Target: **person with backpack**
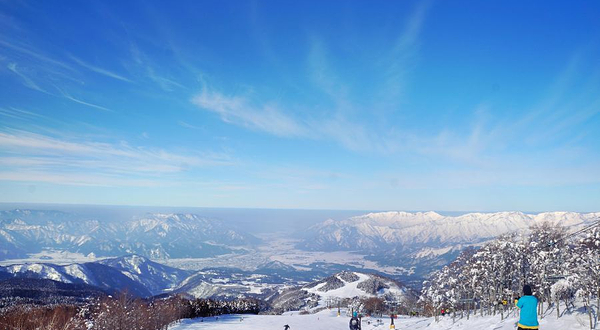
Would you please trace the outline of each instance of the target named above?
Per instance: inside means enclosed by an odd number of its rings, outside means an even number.
[[[357,312],[353,312],[353,315],[349,323],[349,329],[352,330],[361,330],[361,323],[359,317],[358,319],[358,314]]]
[[[539,329],[539,324],[537,318],[537,311],[538,301],[536,297],[532,295],[532,290],[530,285],[524,285],[523,290],[523,296],[517,300],[516,306],[520,309],[520,318],[517,324],[519,330],[535,329]]]

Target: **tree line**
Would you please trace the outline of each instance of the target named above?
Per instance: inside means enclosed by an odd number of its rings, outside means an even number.
[[[56,305],[50,306],[28,305],[15,305],[2,311],[0,315],[0,329],[29,330],[39,329],[54,330],[61,330],[65,329],[74,330],[84,329],[105,330],[165,330],[176,321],[187,318],[207,317],[225,314],[258,314],[262,305],[260,301],[253,299],[241,299],[229,301],[221,301],[209,299],[187,299],[180,296],[175,296],[159,299],[146,299],[136,298],[124,292],[114,296],[105,296],[98,299],[94,299],[85,304],[79,305]]]

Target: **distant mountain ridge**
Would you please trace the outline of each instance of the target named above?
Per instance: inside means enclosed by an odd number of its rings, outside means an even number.
[[[305,249],[316,251],[334,251],[343,250],[356,251],[368,254],[368,258],[384,264],[401,265],[407,268],[412,267],[416,275],[422,276],[452,260],[465,247],[488,241],[500,235],[521,231],[527,231],[531,225],[547,222],[561,225],[570,228],[577,228],[591,223],[600,218],[600,213],[550,212],[535,214],[527,214],[520,212],[470,213],[459,216],[444,216],[434,212],[382,212],[362,215],[343,220],[328,220],[310,227],[299,247]]]
[[[237,248],[259,242],[257,238],[249,234],[239,231],[220,220],[201,217],[195,214],[157,213],[134,217],[125,221],[99,221],[95,219],[81,218],[74,214],[57,211],[25,210],[0,211],[0,259],[25,257],[29,253],[36,253],[46,249],[64,250],[72,252],[78,252],[86,255],[91,253],[97,256],[120,256],[126,254],[136,254],[153,258],[206,257],[235,252]]]
[[[546,222],[560,224],[567,227],[574,227],[591,223],[596,219],[600,219],[600,213],[549,212],[532,215],[519,212],[478,213],[471,213],[459,216],[443,216],[435,212],[419,212],[415,213],[401,212],[382,212],[353,217],[345,220],[336,221],[330,219],[309,228],[307,238],[303,243],[303,247],[316,250],[376,250],[387,247],[400,245],[409,246],[413,244],[423,244],[439,247],[448,244],[469,244],[481,242],[501,235],[521,230],[527,230],[531,225]]]

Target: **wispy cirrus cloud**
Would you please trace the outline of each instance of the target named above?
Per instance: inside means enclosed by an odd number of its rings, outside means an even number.
[[[61,61],[55,59],[47,55],[42,52],[37,50],[32,47],[0,39],[0,45],[8,49],[18,52],[31,58],[38,60],[47,64],[55,66],[74,72],[77,71],[71,66]]]
[[[156,64],[152,59],[135,44],[130,44],[130,51],[132,58],[134,70],[137,70],[142,75],[146,77],[163,91],[168,92],[172,92],[176,89],[186,89],[188,88],[160,70],[161,66]],[[183,65],[180,61],[176,61],[177,65],[172,65],[171,68]],[[170,48],[175,53],[179,52],[176,49]],[[190,66],[186,66],[186,70],[190,70]]]
[[[302,110],[292,113],[289,109],[302,109],[314,107],[314,104],[282,104],[275,100],[265,102],[258,100],[254,93],[238,94],[226,94],[206,86],[197,95],[192,98],[192,102],[201,109],[218,114],[224,122],[281,137],[302,138],[332,141],[351,151],[365,151],[381,153],[390,153],[406,148],[407,142],[403,140],[409,135],[391,126],[374,127],[370,119],[359,118],[356,114],[369,114],[382,106],[395,108],[400,102],[401,90],[406,83],[407,72],[413,67],[418,50],[419,37],[430,3],[425,2],[418,5],[409,16],[407,23],[399,32],[395,43],[387,50],[381,63],[364,63],[370,67],[375,81],[381,81],[380,87],[369,87],[378,90],[373,99],[356,102],[354,88],[364,89],[364,84],[348,79],[344,76],[347,72],[337,73],[332,64],[326,43],[316,35],[311,35],[309,42],[306,77],[310,84],[309,89],[318,91],[323,96],[318,105],[323,110],[315,115],[313,110],[306,113],[314,113],[310,117],[304,116]]]
[[[317,118],[299,118],[286,112],[284,107],[274,102],[267,104],[260,104],[250,98],[242,96],[228,96],[216,91],[204,88],[202,92],[196,95],[192,100],[195,105],[204,110],[218,114],[224,122],[281,137],[310,139],[317,140],[331,140],[350,150],[361,151],[389,152],[394,146],[393,133],[376,132],[370,131],[367,126],[350,120],[340,113],[335,113]]]
[[[104,106],[92,103],[73,96],[65,90],[70,89],[79,88],[79,85],[85,83],[77,78],[73,78],[81,75],[73,66],[62,61],[57,60],[43,52],[32,47],[0,39],[0,46],[1,46],[13,52],[8,58],[12,61],[6,66],[9,70],[18,76],[25,87],[56,97],[62,97],[73,102],[102,111],[111,112],[116,112]],[[103,69],[88,64],[78,58],[72,57],[71,59],[81,66],[95,72],[117,79],[132,82],[126,78]],[[17,59],[22,60],[26,57],[27,68],[37,73],[36,79],[26,72],[24,72],[21,66],[11,60]],[[57,94],[48,91],[48,87],[53,87],[60,92]],[[77,82],[78,85],[73,86],[72,82]],[[69,83],[65,83],[68,79]]]
[[[70,55],[69,58],[79,65],[87,69],[100,74],[108,77],[126,82],[132,83],[133,81],[119,74],[110,71],[90,64],[74,56]]]
[[[228,166],[234,163],[228,155],[216,153],[194,154],[173,153],[162,149],[139,147],[132,146],[125,142],[116,143],[96,142],[91,142],[81,138],[60,138],[18,130],[11,130],[4,132],[0,132],[0,165],[3,169],[1,179],[13,181],[37,181],[40,177],[45,177],[54,182],[54,178],[69,178],[62,181],[64,184],[78,182],[78,177],[95,178],[91,180],[83,180],[80,184],[102,184],[101,178],[112,178],[104,183],[113,186],[118,178],[142,180],[155,180],[162,175],[173,176],[196,168],[218,166]],[[34,174],[28,177],[25,173]],[[125,180],[122,185],[127,185]]]
[[[0,170],[0,181],[32,182],[33,183],[48,183],[62,185],[77,186],[100,187],[157,187],[172,186],[176,184],[167,180],[147,179],[117,176],[105,175],[87,172],[75,173],[65,173],[42,171],[31,171],[27,170],[11,171],[4,171]]]
[[[7,66],[8,69],[20,77],[23,81],[23,85],[31,89],[48,94],[50,94],[50,93],[43,89],[30,78],[19,70],[16,63],[9,63]]]
[[[280,110],[279,107],[273,104],[264,104],[254,105],[250,99],[239,96],[227,96],[219,92],[204,88],[201,92],[192,98],[192,102],[199,107],[205,110],[213,112],[219,115],[223,121],[233,124],[245,127],[252,130],[262,131],[279,136],[308,136],[307,127],[296,119]]]
[[[115,112],[115,111],[105,107],[87,102],[73,97],[68,94],[64,94],[64,96],[65,98],[74,102],[77,103],[100,110],[110,112]]]
[[[55,86],[61,93],[63,97],[73,102],[80,104],[100,110],[108,112],[115,112],[114,110],[95,104],[78,99],[72,96],[68,93],[62,90]]]
[[[195,130],[201,130],[204,128],[199,126],[193,125],[187,122],[179,120],[178,122],[177,120],[177,124],[182,127]]]
[[[428,12],[431,6],[431,1],[423,1],[418,3],[415,9],[409,17],[403,31],[398,36],[395,43],[389,52],[383,57],[383,61],[377,64],[382,69],[383,77],[383,83],[380,90],[380,97],[388,104],[387,107],[393,104],[393,107],[397,107],[408,82],[408,73],[418,64],[419,39]]]

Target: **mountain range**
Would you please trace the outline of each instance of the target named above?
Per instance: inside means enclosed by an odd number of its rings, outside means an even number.
[[[284,277],[294,269],[278,262],[265,264],[253,272],[223,268],[207,269],[196,272],[187,271],[165,266],[136,255],[122,257],[81,264],[59,265],[42,263],[19,264],[0,267],[0,307],[20,303],[46,304],[59,303],[81,303],[93,298],[125,291],[134,296],[141,297],[159,297],[168,294],[183,294],[189,297],[228,300],[239,298],[258,298],[267,302],[270,312],[275,313],[305,309],[333,307],[335,302],[349,303],[358,299],[377,297],[389,301],[397,302],[414,297],[412,291],[399,282],[381,275],[352,271],[345,271],[317,280],[304,282]]]
[[[220,220],[207,218],[194,214],[172,213],[149,213],[120,221],[103,219],[84,218],[76,214],[57,211],[24,210],[0,211],[0,258],[26,258],[31,254],[46,250],[68,251],[108,258],[93,262],[60,265],[49,263],[23,263],[0,267],[0,278],[33,278],[54,280],[66,283],[91,285],[107,291],[118,291],[126,288],[136,295],[145,297],[167,293],[182,293],[201,298],[215,297],[227,299],[240,296],[267,298],[279,293],[283,289],[310,282],[344,270],[367,273],[381,270],[359,263],[351,264],[333,254],[328,260],[314,255],[311,264],[295,264],[291,258],[288,265],[269,258],[270,250],[261,250],[268,261],[243,270],[230,265],[220,268],[207,264],[192,271],[173,268],[154,262],[166,258],[192,258],[215,257],[207,260],[221,260],[219,256],[226,253],[237,253],[243,259],[254,251],[261,241],[248,233],[240,231]],[[387,271],[389,276],[417,288],[430,273],[453,260],[464,248],[482,244],[500,235],[517,232],[526,233],[531,226],[546,223],[559,224],[571,231],[592,223],[600,217],[600,213],[551,212],[536,214],[527,214],[519,212],[471,213],[458,216],[445,216],[435,212],[380,212],[357,216],[342,220],[328,220],[310,227],[303,234],[303,238],[293,252],[297,255],[310,251],[352,251],[380,265],[394,266],[397,271]],[[308,290],[302,296],[314,293]]]
[[[56,211],[24,210],[0,211],[0,259],[24,258],[29,254],[49,249],[89,254],[100,257],[115,257],[127,254],[136,254],[153,258],[198,258],[238,252],[242,247],[258,243],[259,239],[249,234],[238,231],[221,220],[206,218],[193,214],[170,214],[156,213],[133,217],[124,221],[101,220],[80,217],[75,214]]]
[[[121,291],[127,291],[135,296],[148,297],[166,292],[174,288],[184,279],[192,273],[190,272],[166,266],[135,255],[130,255],[118,258],[102,260],[98,262],[75,263],[68,265],[57,265],[49,263],[36,263],[18,264],[0,267],[0,278],[23,278],[52,280],[69,284],[83,284],[92,286],[107,292],[115,293]]]
[[[369,259],[388,265],[399,265],[411,270],[414,276],[423,276],[451,261],[466,247],[481,244],[500,235],[518,232],[527,232],[530,226],[544,223],[557,224],[573,230],[592,223],[600,218],[600,213],[550,212],[535,214],[527,214],[520,212],[470,213],[459,216],[444,216],[434,212],[381,212],[371,213],[342,220],[327,220],[308,228],[299,247],[313,251],[336,251],[343,250],[354,251],[366,254]]]
[[[76,263],[65,265],[58,265],[50,263],[35,263],[15,264],[7,266],[0,266],[0,279],[36,279],[51,280],[68,284],[78,284],[91,286],[108,293],[114,293],[126,290],[135,296],[148,297],[164,294],[180,293],[197,298],[208,298],[231,299],[241,297],[262,298],[275,292],[278,288],[293,286],[310,278],[311,272],[299,273],[294,268],[278,262],[270,262],[261,266],[253,271],[245,271],[233,268],[208,268],[197,271],[184,270],[167,266],[137,255],[128,255],[122,257],[105,259],[94,262]]]

